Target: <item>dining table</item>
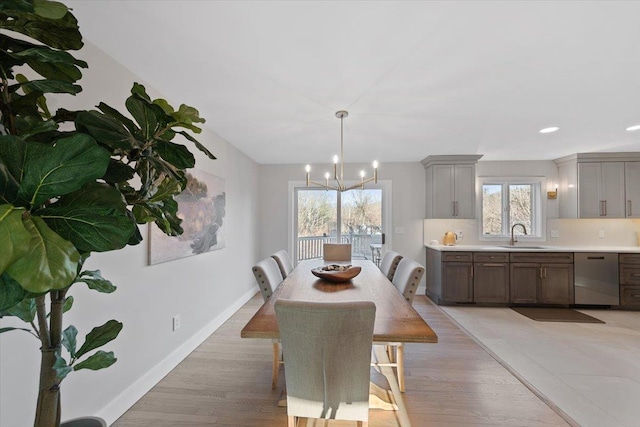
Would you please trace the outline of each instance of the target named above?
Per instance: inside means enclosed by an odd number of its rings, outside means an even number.
[[[427,323],[386,276],[369,260],[353,260],[341,263],[326,263],[321,259],[302,260],[274,291],[272,295],[253,316],[241,331],[241,338],[250,338],[279,339],[278,323],[274,306],[275,302],[282,299],[323,302],[362,301],[373,301],[376,306],[376,312],[373,335],[373,344],[398,343],[438,343],[438,337]],[[389,390],[384,390],[372,383],[370,403],[372,407],[397,410],[400,427],[410,426],[396,376],[391,366],[395,366],[384,347],[374,345],[373,355],[377,362],[373,364],[386,379]],[[335,282],[317,277],[312,273],[312,269],[322,267],[327,264],[348,264],[361,268],[360,273],[349,281]]]

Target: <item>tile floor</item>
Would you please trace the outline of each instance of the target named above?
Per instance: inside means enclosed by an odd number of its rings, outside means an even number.
[[[531,320],[508,308],[444,306],[441,309],[538,394],[582,427],[640,427],[640,312],[612,310],[578,310],[606,322],[606,324],[549,322],[539,322]]]

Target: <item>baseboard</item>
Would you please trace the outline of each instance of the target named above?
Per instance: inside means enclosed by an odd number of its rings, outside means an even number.
[[[164,359],[148,371],[110,402],[96,415],[104,419],[110,426],[129,409],[194,350],[201,344],[239,309],[256,294],[257,290],[254,288],[245,293],[229,307],[170,354]]]

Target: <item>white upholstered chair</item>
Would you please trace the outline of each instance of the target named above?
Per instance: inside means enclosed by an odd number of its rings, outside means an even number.
[[[351,244],[337,244],[325,243],[323,246],[323,257],[324,261],[329,262],[333,261],[338,262],[347,262],[351,261]]]
[[[424,267],[415,261],[407,258],[402,258],[398,264],[392,282],[410,305],[415,295],[416,290],[425,271]],[[391,366],[395,366],[397,370],[398,384],[401,392],[405,392],[404,363],[404,347],[402,342],[383,343],[386,347],[391,362]]]
[[[383,256],[380,265],[380,269],[385,276],[390,280],[393,280],[394,275],[396,271],[398,264],[403,257],[402,255],[397,252],[391,251],[387,251]]]
[[[273,292],[279,285],[283,281],[283,277],[280,271],[278,264],[274,258],[269,257],[260,261],[251,268],[261,292],[264,301],[266,302],[271,296]],[[273,359],[272,382],[272,389],[276,389],[279,367],[281,362],[279,344],[278,340],[273,340]]]
[[[280,250],[270,256],[275,259],[278,265],[281,272],[283,278],[286,278],[290,274],[294,267],[292,262],[286,250]]]
[[[287,396],[288,427],[295,427],[297,417],[357,421],[359,426],[368,426],[371,351],[376,307],[373,302],[365,301],[330,303],[286,300],[277,300],[275,307],[286,366],[285,373]]]

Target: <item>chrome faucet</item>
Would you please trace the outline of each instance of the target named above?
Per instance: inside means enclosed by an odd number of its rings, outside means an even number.
[[[512,247],[517,241],[517,240],[514,236],[514,228],[519,225],[520,226],[521,226],[524,232],[524,235],[527,235],[527,230],[524,224],[520,223],[515,223],[511,228],[511,236],[510,243],[509,243]]]

